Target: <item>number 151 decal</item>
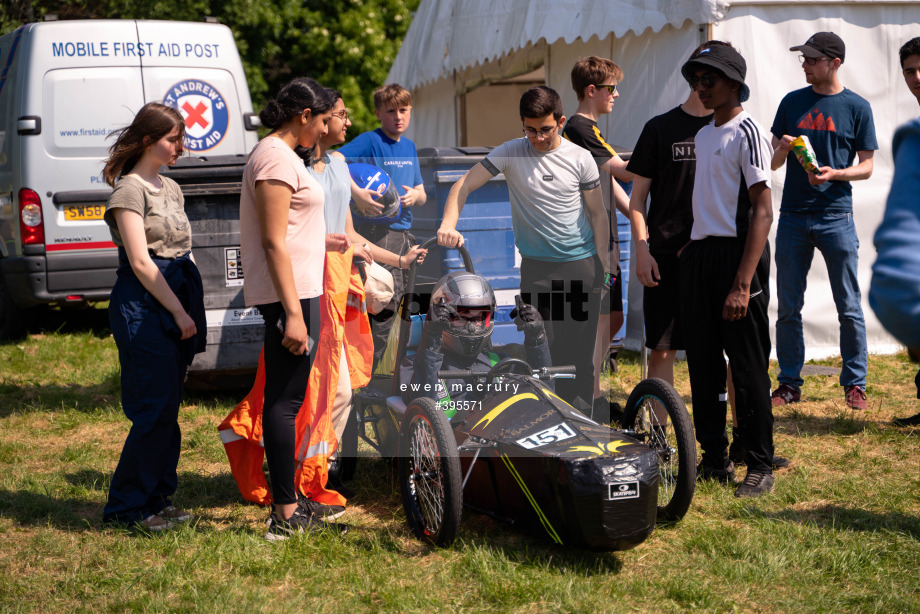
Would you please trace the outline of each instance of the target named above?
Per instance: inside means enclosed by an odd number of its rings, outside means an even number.
[[[553,426],[516,441],[517,444],[527,449],[532,449],[574,437],[576,434],[570,426],[565,423],[561,423]]]

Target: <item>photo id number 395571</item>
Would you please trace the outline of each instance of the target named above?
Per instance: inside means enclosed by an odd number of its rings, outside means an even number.
[[[445,400],[440,403],[441,409],[447,411],[451,410],[458,411],[473,411],[481,409],[481,400]]]

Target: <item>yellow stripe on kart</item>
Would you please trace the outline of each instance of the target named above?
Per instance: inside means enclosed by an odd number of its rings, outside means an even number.
[[[621,440],[612,440],[606,444],[600,443],[593,446],[586,446],[586,445],[570,447],[566,452],[581,452],[590,453],[596,456],[601,456],[608,452],[615,454],[621,453],[620,452],[619,448],[630,444],[632,442]]]
[[[531,393],[523,393],[512,397],[511,397],[494,408],[475,424],[472,428],[475,429],[485,422],[485,426],[489,426],[487,425],[506,409],[512,405],[524,399],[529,399],[538,400],[537,396]]]
[[[526,497],[537,514],[543,527],[554,541],[559,544],[564,544],[558,535],[530,492],[523,480],[512,464],[509,457],[502,453],[500,456],[512,475],[519,485]]]

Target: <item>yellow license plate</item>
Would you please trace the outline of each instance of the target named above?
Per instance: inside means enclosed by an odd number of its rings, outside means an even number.
[[[88,204],[86,205],[69,205],[64,207],[65,220],[70,221],[95,220],[102,220],[105,209],[105,204]]]

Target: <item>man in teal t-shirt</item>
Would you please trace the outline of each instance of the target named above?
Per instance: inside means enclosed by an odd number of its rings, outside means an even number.
[[[603,284],[609,284],[610,269],[598,256],[609,251],[609,220],[601,195],[598,167],[588,151],[562,138],[560,133],[565,123],[559,94],[547,86],[537,86],[526,91],[521,98],[520,111],[525,138],[511,140],[497,147],[481,162],[473,166],[452,188],[446,202],[443,220],[437,234],[440,245],[455,247],[464,242],[456,228],[457,220],[469,194],[500,173],[504,174],[509,190],[515,244],[521,254],[521,292],[524,302],[535,305],[544,322],[553,366],[575,365],[576,379],[557,381],[557,393],[572,405],[578,396],[589,408],[593,399],[594,369],[593,353]]]

